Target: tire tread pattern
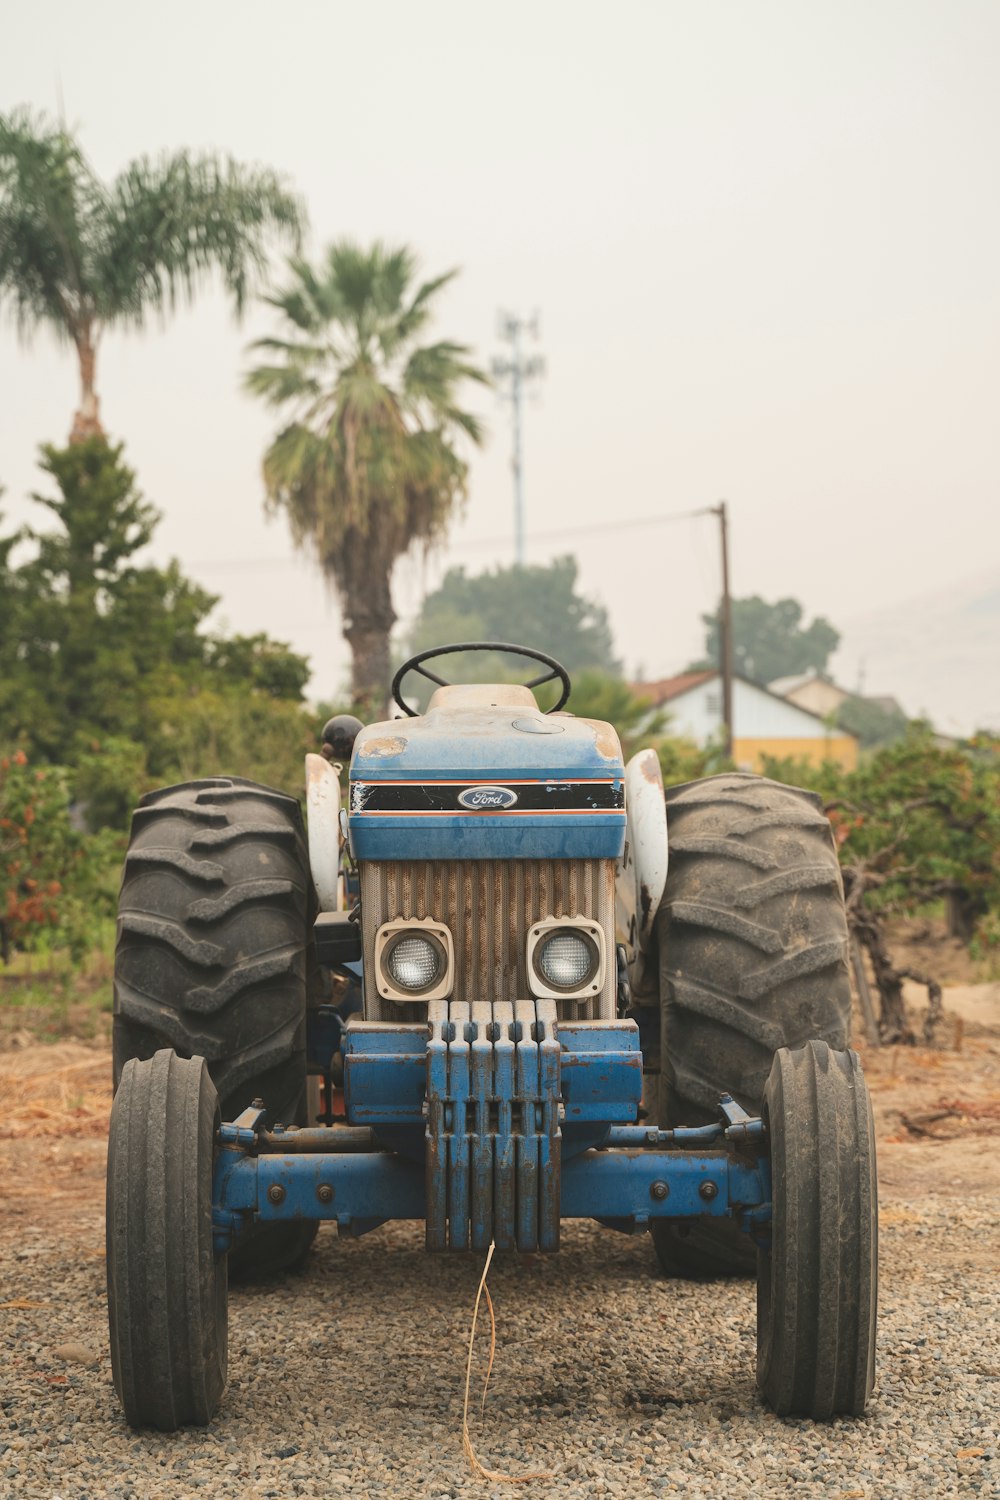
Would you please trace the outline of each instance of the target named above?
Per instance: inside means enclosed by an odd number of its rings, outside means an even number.
[[[667,1124],[696,1123],[713,1118],[717,1095],[729,1090],[747,1109],[759,1110],[776,1040],[791,1047],[817,1036],[838,1049],[848,1045],[850,1017],[847,939],[839,865],[830,825],[819,809],[816,795],[755,776],[731,773],[667,790],[670,865],[665,896],[657,919],[667,1085]],[[692,1059],[711,1059],[717,1084],[711,1099],[692,1084]],[[725,997],[731,1003],[706,1026],[705,991]],[[735,913],[749,910],[756,914],[751,925]]]
[[[212,1177],[215,1133],[219,1117],[218,1096],[203,1058],[185,1059],[163,1049],[148,1061],[130,1060],[124,1068],[112,1112],[108,1161],[107,1228],[107,1278],[110,1340],[114,1383],[130,1426],[172,1431],[185,1424],[207,1425],[219,1404],[227,1376],[227,1260],[214,1254],[212,1230]]]
[[[143,798],[134,815],[121,888],[115,969],[113,1043],[115,1087],[130,1058],[147,1059],[166,1046],[183,1057],[204,1056],[219,1094],[223,1118],[232,1120],[257,1096],[265,1100],[272,1123],[303,1124],[306,1110],[306,1008],[314,954],[308,935],[312,904],[305,833],[299,803],[288,795],[240,778],[209,778],[154,791]],[[246,1237],[232,1254],[233,1272],[277,1270],[300,1259],[315,1235],[315,1223],[267,1226]]]
[[[656,927],[660,969],[661,1069],[660,1123],[665,1126],[707,1123],[716,1117],[718,1097],[728,1091],[752,1114],[759,1113],[773,1055],[780,1046],[795,1047],[817,1037],[838,1050],[849,1045],[850,985],[842,884],[832,830],[817,794],[750,774],[726,773],[666,790],[669,849],[668,879]],[[654,1225],[654,1241],[664,1270],[683,1275],[752,1274],[756,1256],[751,1241],[727,1220],[681,1227],[662,1221]]]
[[[301,814],[294,798],[233,778],[218,777],[149,793],[136,811],[121,889],[115,975],[115,1080],[129,1056],[150,1057],[164,1044],[190,1054],[196,1041],[209,1064],[225,1118],[232,1118],[255,1097],[250,1060],[267,1066],[271,1119],[299,1124],[304,1100],[304,992],[307,958],[308,867]],[[210,859],[198,858],[206,840],[201,827],[205,818],[218,822]],[[217,895],[206,897],[205,885],[216,887]]]
[[[861,1415],[874,1383],[877,1286],[877,1197],[874,1132],[869,1098],[856,1053],[832,1050],[824,1042],[812,1042],[800,1049],[778,1052],[765,1092],[764,1110],[771,1148],[774,1214],[771,1247],[758,1253],[758,1383],[765,1398],[778,1415],[800,1413],[824,1421],[838,1413]]]

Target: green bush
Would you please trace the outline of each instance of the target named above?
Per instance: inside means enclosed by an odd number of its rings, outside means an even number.
[[[108,917],[113,915],[123,840],[112,833],[88,834],[74,826],[70,805],[69,776],[65,768],[32,765],[22,749],[0,760],[0,909],[6,948],[32,952],[65,949],[78,959],[100,943]]]
[[[850,773],[829,762],[817,767],[789,760],[768,759],[764,774],[820,792],[833,822],[843,867],[864,883],[865,902],[870,910],[913,915],[933,901],[948,898],[967,920],[970,933],[977,923],[981,945],[995,928],[985,919],[1000,920],[1000,738],[982,734],[961,746],[940,745],[926,725],[913,724],[902,739],[877,751]]]

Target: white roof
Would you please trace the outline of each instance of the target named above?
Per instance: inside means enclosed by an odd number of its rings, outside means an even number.
[[[805,672],[782,677],[772,681],[767,685],[770,691],[782,697],[811,681],[819,679],[819,675],[814,669]]]

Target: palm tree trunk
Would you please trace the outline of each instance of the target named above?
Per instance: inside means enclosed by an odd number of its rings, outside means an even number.
[[[95,384],[97,342],[91,323],[86,323],[74,334],[79,363],[81,391],[80,407],[75,415],[69,440],[71,444],[83,442],[93,437],[105,437],[104,430],[99,419],[99,404]]]
[[[379,719],[385,716],[389,700],[390,668],[390,630],[376,625],[354,625],[344,627],[344,635],[350,645],[352,653],[352,693],[355,706]]]
[[[383,717],[387,710],[391,677],[390,634],[396,618],[391,599],[390,577],[372,566],[373,558],[364,556],[368,549],[360,539],[345,537],[344,553],[357,553],[357,565],[338,569],[344,619],[343,634],[352,651],[352,690],[355,706],[377,718]]]

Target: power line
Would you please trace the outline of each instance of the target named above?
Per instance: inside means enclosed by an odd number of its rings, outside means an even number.
[[[528,534],[526,540],[532,542],[559,540],[571,540],[583,536],[630,530],[648,526],[672,523],[718,513],[716,507],[701,507],[678,512],[654,514],[617,521],[602,522],[569,528],[560,527]],[[189,562],[184,566],[222,572],[241,571],[297,565],[306,558],[205,559]],[[508,540],[507,534],[481,538],[471,538],[451,545],[448,550],[454,552],[483,548],[495,548]]]
[[[712,513],[712,508],[706,507],[700,509],[664,514],[657,514],[617,521],[602,522],[569,528],[555,528],[545,531],[531,533],[527,539],[533,542],[571,539],[582,536],[630,530],[646,526],[675,522]],[[503,541],[503,537],[472,538],[451,549],[456,551],[475,547],[492,547]]]

